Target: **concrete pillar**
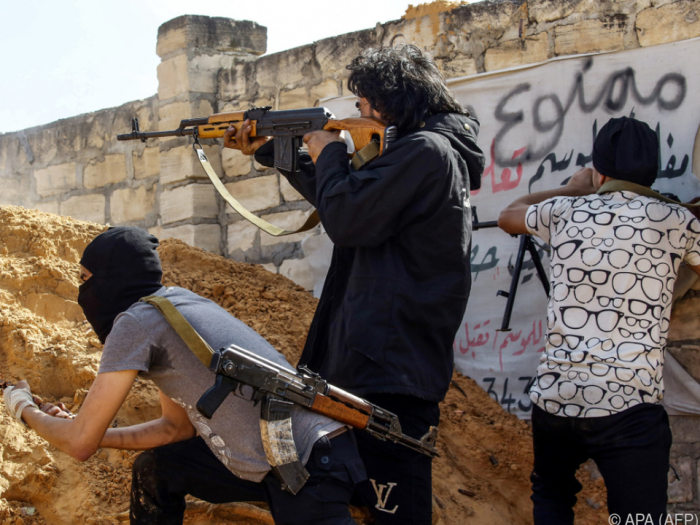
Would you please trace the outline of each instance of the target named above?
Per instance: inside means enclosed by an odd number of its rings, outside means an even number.
[[[185,15],[169,21],[159,28],[156,52],[162,60],[158,68],[158,130],[176,129],[181,119],[204,117],[219,111],[217,99],[219,71],[223,68],[230,68],[237,64],[254,60],[266,52],[267,29],[254,22],[193,15]],[[188,224],[201,226],[202,222],[210,222],[219,217],[217,202],[211,194],[210,204],[202,207],[201,190],[214,190],[211,186],[205,188],[196,184],[197,180],[207,178],[191,149],[184,146],[183,141],[163,139],[160,148],[160,170],[163,195],[178,195],[177,221],[163,221],[163,238],[168,236],[169,222],[174,223],[170,228],[179,228],[178,232],[172,231],[175,237],[182,238],[183,227]],[[187,240],[198,247],[209,249],[218,244],[211,236],[217,232],[222,236],[221,241],[225,246],[225,231],[217,225],[216,229],[207,230],[207,235],[189,235]],[[207,140],[206,152],[215,170],[222,175],[220,146]],[[193,202],[181,202],[190,198]]]

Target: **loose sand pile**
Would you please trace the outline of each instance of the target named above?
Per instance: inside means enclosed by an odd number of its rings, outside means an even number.
[[[10,381],[27,378],[34,392],[48,401],[62,401],[76,413],[97,371],[101,346],[77,306],[78,262],[83,249],[103,226],[9,206],[0,208],[0,378]],[[444,524],[531,524],[529,475],[532,466],[531,433],[527,424],[508,414],[469,378],[456,374],[442,409],[439,443],[441,457],[434,462],[435,502]],[[0,411],[0,524],[102,524],[127,522],[130,468],[136,453],[103,449],[83,464],[60,452],[9,417],[3,407]],[[159,250],[164,265],[164,284],[182,286],[214,300],[260,333],[294,363],[298,359],[317,301],[308,293],[282,276],[272,274],[258,266],[231,261],[173,240],[165,240]],[[186,514],[186,524],[272,523],[266,510],[251,505],[210,505],[192,500]],[[116,417],[113,426],[126,426],[159,417],[157,391],[151,383],[137,379],[127,401]],[[584,469],[580,477],[585,486],[577,507],[577,523],[594,525],[606,522],[605,495],[601,480],[592,481]]]

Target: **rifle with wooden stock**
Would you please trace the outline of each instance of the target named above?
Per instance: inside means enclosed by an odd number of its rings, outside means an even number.
[[[396,415],[344,390],[329,384],[318,375],[303,367],[296,371],[290,370],[235,345],[231,346],[213,353],[209,367],[216,375],[215,384],[203,394],[197,404],[198,411],[206,418],[210,418],[229,394],[234,393],[245,397],[243,390],[246,385],[252,388],[252,401],[259,401],[271,397],[279,401],[296,404],[340,422],[366,431],[379,439],[392,441],[432,457],[440,456],[435,444],[437,437],[437,428],[433,427],[419,440],[403,434],[399,421]]]
[[[320,130],[334,131],[335,130],[348,131],[354,145],[354,150],[357,154],[367,147],[376,147],[380,155],[396,137],[396,126],[387,126],[375,119],[362,117],[337,120],[326,107],[273,111],[269,106],[240,111],[214,114],[208,117],[182,120],[177,129],[168,131],[142,132],[139,128],[138,119],[132,119],[132,133],[117,135],[118,140],[138,140],[145,141],[149,138],[176,136],[193,136],[195,140],[221,138],[229,127],[233,126],[238,132],[246,119],[251,121],[252,129],[250,138],[269,136],[273,138],[275,149],[275,168],[290,172],[298,171],[298,150],[303,146],[302,137],[307,133]],[[377,146],[371,146],[374,141]]]
[[[274,167],[292,173],[298,171],[298,156],[303,144],[303,136],[307,133],[320,130],[340,130],[348,133],[353,145],[352,160],[353,166],[357,169],[383,153],[397,135],[397,127],[387,126],[373,118],[362,117],[337,120],[329,110],[323,107],[290,110],[272,111],[270,106],[243,111],[214,114],[208,117],[182,120],[177,129],[167,131],[141,132],[137,118],[132,118],[132,133],[118,135],[117,140],[140,140],[144,142],[150,138],[177,136],[192,136],[194,140],[193,148],[203,169],[223,199],[245,219],[272,236],[283,236],[307,231],[315,227],[320,220],[315,210],[300,227],[288,230],[271,224],[248,210],[230,194],[211,165],[199,142],[199,138],[208,139],[222,138],[230,126],[239,131],[247,119],[252,127],[250,138],[270,136],[274,143]]]

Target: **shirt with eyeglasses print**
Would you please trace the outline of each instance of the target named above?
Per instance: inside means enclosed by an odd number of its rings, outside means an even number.
[[[626,191],[579,197],[555,197],[529,207],[526,217],[528,231],[550,244],[550,294],[547,311],[547,341],[530,394],[532,401],[550,414],[566,417],[600,417],[614,414],[642,403],[659,403],[664,392],[662,371],[670,317],[674,284],[681,261],[693,266],[700,265],[700,222],[685,208]]]

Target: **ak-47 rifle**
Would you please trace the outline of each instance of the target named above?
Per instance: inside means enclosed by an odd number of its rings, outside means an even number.
[[[243,387],[247,385],[253,389],[252,401],[259,401],[269,397],[296,404],[356,428],[363,429],[377,438],[401,444],[431,457],[440,456],[435,444],[437,437],[437,428],[433,427],[419,440],[403,434],[399,421],[396,415],[346,391],[329,384],[318,375],[303,367],[296,371],[290,370],[235,345],[214,352],[209,368],[216,373],[216,383],[203,394],[197,404],[198,411],[205,417],[210,418],[230,393],[238,391],[243,397]]]
[[[350,134],[356,153],[376,142],[378,149],[377,153],[381,154],[396,137],[396,126],[387,126],[375,119],[363,117],[336,120],[331,112],[323,107],[274,111],[269,106],[235,112],[219,113],[207,117],[182,120],[178,128],[170,131],[142,132],[139,128],[138,119],[132,119],[132,133],[117,135],[118,140],[139,140],[144,141],[149,138],[176,136],[193,136],[196,142],[198,138],[206,139],[221,138],[231,125],[238,131],[248,118],[252,126],[250,138],[266,136],[273,137],[275,148],[275,167],[288,172],[298,172],[297,158],[299,149],[303,146],[302,137],[307,133],[319,130],[345,130]]]
[[[501,327],[499,331],[507,332],[511,330],[509,326],[519,281],[524,262],[525,252],[529,253],[545,292],[549,297],[549,283],[538,252],[535,243],[530,235],[520,235],[520,244],[514,267],[509,291],[497,290],[497,296],[507,297],[507,301]],[[475,231],[486,228],[494,228],[498,227],[498,221],[493,221],[479,222],[477,214],[476,207],[472,205],[472,229]],[[519,235],[511,235],[516,238]]]

